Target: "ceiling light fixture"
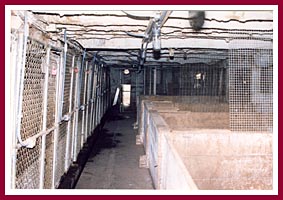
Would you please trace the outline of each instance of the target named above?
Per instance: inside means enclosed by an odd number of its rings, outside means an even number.
[[[127,69],[126,69],[122,72],[126,75],[127,75],[131,72]]]

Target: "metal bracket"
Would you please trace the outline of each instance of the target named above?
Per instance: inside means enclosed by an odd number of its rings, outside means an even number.
[[[81,105],[80,108],[81,111],[84,111],[85,110],[85,106],[83,105]]]
[[[69,114],[67,114],[63,116],[62,120],[68,122],[66,121],[70,121],[71,117]]]

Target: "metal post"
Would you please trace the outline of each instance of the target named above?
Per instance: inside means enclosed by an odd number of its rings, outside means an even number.
[[[49,72],[50,54],[50,48],[49,46],[47,50],[46,67],[44,80],[44,84],[43,103],[43,118],[42,127],[42,131],[46,131],[47,119],[47,115],[48,97],[48,84]],[[40,166],[40,183],[39,188],[42,189],[44,188],[44,182],[45,164],[45,158],[46,140],[46,135],[45,133],[42,137],[41,155]]]
[[[82,137],[83,133],[78,133],[79,131],[78,129],[79,125],[79,116],[81,101],[80,103],[81,91],[82,80],[83,70],[83,66],[85,58],[86,52],[87,51],[84,51],[82,61],[78,60],[78,68],[79,68],[77,81],[76,84],[76,97],[75,95],[76,100],[75,105],[76,113],[76,120],[75,139],[75,147],[74,149],[75,157],[74,161],[76,162],[78,154],[78,145],[82,146],[83,145],[83,141]],[[82,139],[82,145],[80,144],[78,144],[78,138]],[[82,131],[82,127],[81,125],[81,129],[80,131]]]
[[[89,126],[89,114],[90,98],[90,89],[92,70],[89,66],[88,73],[88,82],[87,87],[86,102],[87,100],[86,107],[86,113],[85,128],[86,136],[87,138],[90,134],[89,131],[90,133]]]
[[[226,67],[226,72],[225,76],[227,77],[225,77],[226,93],[225,91],[226,95],[226,101],[228,104],[229,100],[229,80],[230,82],[229,76],[229,72],[230,68],[228,67]],[[225,63],[225,65],[228,65],[228,63]]]
[[[108,103],[107,110],[111,105],[111,81],[110,77],[111,73],[110,75],[110,68],[109,70],[109,76],[107,76],[108,78]]]
[[[70,158],[70,152],[71,134],[71,130],[72,120],[73,116],[71,115],[72,109],[72,99],[73,93],[72,95],[73,89],[73,85],[74,73],[74,69],[73,71],[75,60],[75,56],[72,57],[71,75],[70,91],[69,94],[69,105],[68,112],[70,116],[67,126],[66,146],[65,155],[65,165],[64,170],[67,171],[69,167],[70,163],[69,164]],[[64,94],[64,91],[63,92]]]
[[[82,113],[83,111],[82,116],[82,124],[81,141],[81,148],[82,148],[84,143],[87,139],[87,135],[84,124],[85,124],[86,110],[86,94],[87,78],[87,73],[88,63],[86,60],[85,69],[84,74],[85,72],[84,81],[84,89],[83,100],[82,104],[84,108],[83,107]]]
[[[212,70],[213,75],[212,78],[213,76],[212,89],[212,96],[218,95],[217,94],[217,83],[216,85],[217,81],[217,77],[218,79],[217,74],[217,70],[213,69]]]
[[[89,95],[90,101],[90,109],[89,118],[89,122],[90,136],[92,133],[92,126],[93,110],[93,88],[94,82],[93,84],[95,77],[95,69],[96,65],[94,64],[93,63],[92,70],[93,68],[92,73],[92,77],[89,90],[90,92],[90,97]]]
[[[78,106],[78,98],[79,91],[78,93],[79,87],[79,72],[77,72],[75,77],[76,77],[75,87],[75,91],[74,98],[75,98],[74,105],[73,109],[75,110],[73,121],[73,132],[72,149],[72,158],[75,163],[77,159],[77,149],[78,125],[78,111],[79,113]],[[77,64],[78,66],[78,62],[77,60]],[[80,68],[79,70],[81,70]]]
[[[63,80],[62,68],[64,67],[63,62],[63,58],[62,60],[63,55],[61,53],[61,58],[59,70],[59,76],[56,77],[56,96],[55,119],[55,123],[54,138],[53,155],[53,159],[52,184],[52,189],[56,188],[55,187],[56,181],[55,183],[57,169],[56,166],[58,143],[59,129],[59,125],[61,118],[60,118],[61,100],[61,93],[63,92],[62,90],[61,83]]]
[[[120,79],[119,77],[120,81],[120,85],[121,89],[120,92],[121,96],[120,94],[119,108],[119,112],[122,112],[123,107],[122,104],[123,98],[122,100],[123,96],[123,92],[122,81],[122,70],[119,70]]]
[[[99,89],[98,89],[100,84],[99,79],[99,72],[100,68],[97,67],[96,80],[96,86],[94,90],[95,92],[95,98],[96,96],[95,103],[95,125],[98,125],[99,123],[98,114],[99,116],[99,99],[100,101],[99,93]]]
[[[15,190],[16,180],[16,158],[17,152],[16,145],[18,141],[17,139],[20,134],[21,117],[22,97],[21,99],[23,87],[23,81],[25,68],[25,64],[23,58],[25,53],[26,47],[25,48],[26,43],[24,33],[19,33],[18,38],[18,44],[17,60],[15,74],[16,75],[15,82],[15,86],[14,95],[16,99],[16,103],[15,116],[15,137],[13,149],[14,147],[14,149],[12,157],[12,161],[11,180],[11,188]]]
[[[62,81],[60,82],[61,86],[60,87],[63,92],[59,95],[61,95],[60,101],[61,101],[60,105],[59,110],[60,119],[62,119],[62,111],[64,99],[64,88],[65,78],[65,74],[67,55],[67,51],[68,47],[66,28],[64,31],[64,47],[63,62],[62,73],[61,71],[62,75]]]
[[[27,44],[29,32],[27,14],[25,11],[24,28],[23,32],[19,33],[18,49],[18,53],[17,58],[18,61],[16,65],[17,70],[16,71],[16,81],[15,86],[17,86],[15,90],[16,106],[15,114],[16,118],[15,123],[15,136],[16,134],[15,140],[15,144],[14,148],[16,148],[16,146],[17,142],[23,143],[22,142],[21,136],[20,132],[22,115],[22,102],[23,96],[24,82],[25,66],[26,56]],[[12,161],[11,184],[13,190],[16,186],[16,164],[17,149],[13,151]]]
[[[163,70],[161,72],[162,78],[163,92],[163,94],[166,94],[166,79],[167,75],[166,77],[167,70],[165,70],[165,68],[160,69]]]
[[[179,72],[179,78],[180,76],[179,81],[179,96],[183,96],[182,87],[183,89],[183,83],[182,79],[183,79],[182,73],[182,69],[183,69],[181,65]]]
[[[19,52],[18,57],[19,61],[17,64],[17,68],[19,68],[19,72],[17,75],[17,77],[19,81],[16,85],[19,85],[19,89],[16,91],[17,103],[17,110],[16,129],[16,133],[18,141],[22,146],[26,146],[27,145],[23,144],[20,132],[22,115],[22,106],[23,96],[24,84],[25,66],[27,46],[29,32],[28,25],[28,21],[26,11],[25,13],[24,31],[23,35],[22,33],[20,33],[19,38],[19,44],[23,46],[21,47],[19,47]]]
[[[11,181],[11,188],[15,190],[16,180],[16,162],[17,150],[16,145],[18,141],[17,142],[17,137],[20,133],[20,127],[21,113],[20,115],[21,109],[20,94],[22,94],[21,90],[23,90],[23,81],[21,81],[22,77],[21,73],[24,73],[24,68],[23,70],[24,65],[22,63],[23,56],[24,42],[24,35],[23,33],[19,33],[18,40],[18,45],[17,60],[15,73],[16,77],[15,82],[15,86],[14,95],[16,99],[16,103],[15,116],[15,134],[14,145],[13,147],[14,149],[12,157],[12,162]]]
[[[98,99],[97,115],[97,119],[98,119],[97,123],[100,124],[100,117],[102,105],[102,92],[101,94],[102,82],[101,80],[102,76],[102,69],[100,65],[98,65],[98,75],[97,80],[98,84],[97,84],[98,86],[96,91]]]
[[[168,92],[168,76],[167,75],[169,70],[167,69],[166,68],[165,75],[165,95],[169,95]]]
[[[152,68],[149,68],[149,95],[151,95],[152,89]]]
[[[105,75],[104,77],[105,73],[105,69],[102,70],[101,86],[101,96],[102,94],[101,99],[102,97],[101,102],[101,106],[100,121],[101,119],[104,114],[105,98]]]
[[[100,101],[100,95],[99,88],[101,83],[100,80],[100,73],[101,69],[98,64],[97,66],[96,64],[96,72],[97,70],[96,76],[96,80],[95,78],[96,82],[95,87],[94,86],[93,90],[95,93],[95,98],[96,96],[95,103],[95,114],[94,112],[95,118],[94,116],[95,120],[95,125],[98,125],[99,123],[99,117]]]
[[[100,91],[101,97],[101,103],[100,118],[100,122],[102,117],[102,116],[104,112],[104,97],[105,99],[104,92],[104,82],[105,84],[104,79],[104,75],[105,71],[103,67],[101,74],[101,83],[100,81],[101,86],[100,89],[101,93]]]
[[[155,66],[154,70],[154,74],[153,87],[153,95],[156,95],[156,91],[157,79],[157,66]]]
[[[103,113],[103,109],[104,101],[103,103],[104,97],[103,91],[104,83],[103,84],[104,76],[104,68],[101,68],[100,77],[100,98],[101,96],[100,102],[99,117],[99,121],[101,124],[101,120]],[[100,66],[103,67],[103,65]]]
[[[90,99],[90,103],[91,109],[89,123],[90,123],[89,125],[91,133],[93,130],[94,125],[93,123],[94,113],[93,115],[94,105],[94,95],[95,85],[95,81],[94,83],[95,78],[96,64],[94,64],[92,74],[92,79],[90,91],[91,91]]]
[[[139,75],[140,74],[136,74],[135,79],[135,93],[136,105],[136,109],[138,107],[137,102],[138,104],[138,85],[139,77],[138,79]]]
[[[102,95],[103,95],[102,87],[103,83],[102,84],[103,76],[103,69],[102,67],[104,66],[101,66],[100,69],[99,84],[100,88],[99,86],[99,95],[100,99],[99,104],[99,123],[101,123],[102,108],[103,104],[101,103],[103,103],[103,99]]]
[[[93,73],[93,80],[92,95],[91,109],[92,108],[91,114],[92,118],[91,117],[92,121],[91,123],[92,125],[91,130],[94,130],[96,124],[95,123],[95,111],[92,110],[96,108],[94,106],[96,105],[94,104],[96,97],[96,91],[97,79],[95,77],[95,73]],[[94,65],[94,68],[96,68],[96,65]],[[94,72],[96,71],[94,70],[93,70]]]
[[[146,70],[144,67],[143,72],[143,77],[144,75],[143,80],[143,94],[146,95]]]
[[[223,67],[221,67],[220,72],[219,79],[219,83],[218,96],[220,97],[222,95],[223,81],[223,71],[224,71]]]
[[[8,142],[4,147],[9,148],[10,152],[9,156],[5,157],[5,161],[7,165],[5,166],[8,174],[9,179],[6,180],[9,182],[6,186],[6,187],[13,188],[12,180],[15,179],[16,159],[17,150],[16,147],[17,142],[16,140],[15,129],[14,129],[16,121],[16,111],[15,113],[16,107],[16,98],[15,93],[17,85],[16,84],[16,77],[15,77],[17,69],[17,59],[18,45],[12,37],[10,47],[11,48],[10,63],[7,64],[11,66],[11,68],[6,70],[5,71],[5,77],[8,78],[4,81],[6,82],[10,81],[9,82],[10,86],[11,86],[9,92],[7,91],[8,94],[5,93],[5,99],[6,103],[9,102],[9,109],[5,110],[5,116],[6,116],[10,117],[5,121],[5,127],[6,129],[11,131],[11,135],[9,134],[6,138]],[[16,38],[16,34],[11,35]],[[9,62],[9,60],[6,61]]]
[[[90,134],[92,133],[93,129],[92,119],[94,116],[94,114],[93,114],[96,110],[94,103],[93,98],[94,93],[96,93],[96,85],[93,83],[97,81],[97,77],[95,77],[96,71],[96,67],[97,65],[93,63],[92,69],[93,69],[91,76],[92,76],[92,79],[90,87],[91,94],[89,98],[90,98],[90,104],[91,102],[90,107],[91,105],[90,110],[90,117],[89,121],[90,125]]]
[[[101,87],[100,88],[101,103],[100,108],[100,114],[99,119],[101,123],[101,120],[104,110],[103,111],[104,105],[104,75],[105,71],[104,68],[102,68],[100,82]]]
[[[85,67],[85,74],[84,91],[84,96],[83,100],[84,102],[84,106],[83,115],[82,124],[84,135],[84,141],[87,141],[87,128],[85,124],[87,123],[87,119],[86,117],[88,109],[86,108],[88,108],[87,95],[88,92],[87,91],[88,75],[90,71],[88,63]]]

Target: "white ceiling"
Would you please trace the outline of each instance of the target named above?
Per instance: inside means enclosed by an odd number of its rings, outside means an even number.
[[[161,63],[185,64],[183,63],[201,63],[213,64],[227,58],[227,51],[230,41],[237,37],[245,37],[272,38],[273,22],[273,15],[272,11],[205,11],[205,21],[201,30],[197,31],[193,30],[189,21],[189,11],[173,11],[164,25],[161,29],[161,43],[162,49],[158,58],[154,57],[152,51],[152,44],[148,45],[146,64],[151,65],[158,65]],[[44,31],[58,34],[63,37],[65,28],[69,40],[76,40],[85,48],[91,52],[99,54],[108,65],[133,65],[138,64],[139,49],[141,48],[142,38],[136,38],[128,35],[127,32],[134,34],[142,34],[144,33],[151,18],[161,11],[112,11],[86,11],[70,10],[66,11],[46,10],[33,10],[28,13],[35,24],[41,22]],[[168,56],[169,49],[174,49],[174,58]]]

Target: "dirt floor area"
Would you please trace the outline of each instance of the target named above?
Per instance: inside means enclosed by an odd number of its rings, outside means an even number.
[[[137,130],[132,129],[135,121],[135,113],[127,113],[119,114],[113,114],[105,124],[101,132],[89,158],[75,188],[78,189],[153,189],[153,186],[149,170],[144,168],[139,168],[139,157],[144,154],[143,146],[135,144]]]

